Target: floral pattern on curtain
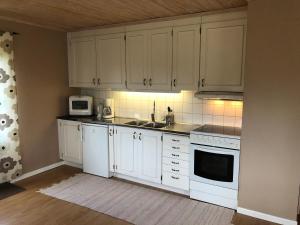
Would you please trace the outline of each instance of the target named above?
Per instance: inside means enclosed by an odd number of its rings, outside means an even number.
[[[13,38],[8,31],[0,36],[0,183],[7,182],[18,177],[22,172],[22,166],[20,161],[21,159],[19,147],[18,121],[17,110],[16,83],[16,79],[14,70],[13,65]]]

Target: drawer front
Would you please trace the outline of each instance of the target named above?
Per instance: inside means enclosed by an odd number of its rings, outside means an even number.
[[[173,187],[184,190],[189,190],[189,177],[176,174],[167,172],[163,172],[163,175],[162,184]]]
[[[188,168],[184,168],[176,166],[171,165],[163,164],[163,172],[169,172],[173,173],[177,175],[181,175],[189,177],[189,170]]]
[[[182,145],[175,143],[176,144],[172,143],[164,143],[163,147],[164,151],[166,148],[166,150],[175,151],[187,153],[189,153],[189,145]]]
[[[168,157],[173,159],[177,159],[187,161],[189,161],[189,154],[175,151],[171,151],[163,149],[163,155],[164,157]]]
[[[189,169],[189,161],[186,161],[175,159],[164,157],[163,158],[163,163],[169,165],[175,166],[178,167]]]
[[[168,143],[168,145],[172,145],[171,146],[175,144],[178,145],[186,145],[188,146],[190,142],[189,137],[187,136],[174,135],[168,134],[164,134],[163,138],[164,142],[164,143]]]

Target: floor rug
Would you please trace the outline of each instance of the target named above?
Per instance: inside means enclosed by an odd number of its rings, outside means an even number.
[[[91,175],[81,173],[48,188],[39,190],[41,193],[82,206],[86,207],[105,214],[139,225],[230,225],[234,212],[233,210],[202,202],[193,200],[183,196],[167,192],[145,187],[130,183],[114,179],[107,179]]]

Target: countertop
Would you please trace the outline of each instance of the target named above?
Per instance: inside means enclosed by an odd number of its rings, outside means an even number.
[[[152,128],[134,125],[129,125],[125,123],[136,120],[134,118],[130,118],[116,117],[112,119],[108,120],[103,119],[98,121],[97,117],[93,116],[70,116],[66,115],[68,116],[60,116],[56,118],[58,119],[76,121],[84,123],[96,124],[107,125],[113,125],[124,126],[134,128],[151,130],[155,130],[170,133],[174,133],[184,135],[189,135],[191,131],[200,127],[202,125],[196,124],[190,124],[176,123],[173,125],[168,126],[163,128]]]

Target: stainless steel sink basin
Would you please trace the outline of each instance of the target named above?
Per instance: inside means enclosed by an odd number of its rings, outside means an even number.
[[[151,122],[152,123],[148,123],[142,126],[145,126],[143,127],[156,128],[161,128],[166,127],[166,124],[165,123]]]
[[[124,124],[128,125],[139,126],[143,125],[147,123],[147,121],[143,121],[135,120],[136,121],[131,121]]]

